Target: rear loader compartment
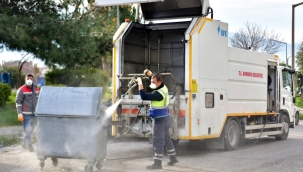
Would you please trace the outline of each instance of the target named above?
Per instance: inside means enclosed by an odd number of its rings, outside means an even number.
[[[151,24],[145,25],[136,23],[132,23],[131,25],[125,33],[122,39],[121,68],[121,74],[127,75],[130,74],[142,74],[143,69],[150,69],[154,73],[173,73],[174,79],[170,76],[163,76],[164,82],[168,89],[171,96],[175,88],[176,84],[180,85],[184,88],[185,78],[185,44],[184,33],[191,22],[183,22],[181,23],[157,24]],[[128,89],[127,85],[130,80],[121,81],[121,94],[124,94]],[[150,84],[150,79],[144,80],[144,85],[146,90]],[[138,90],[133,88],[133,94],[138,96]],[[183,90],[181,94],[184,94],[184,89]]]

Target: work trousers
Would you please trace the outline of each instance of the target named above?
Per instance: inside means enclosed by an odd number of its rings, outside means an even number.
[[[24,119],[23,123],[24,135],[24,144],[27,148],[27,146],[32,144],[32,134],[34,130],[36,123],[36,119],[35,115],[25,115],[23,114]]]
[[[169,130],[171,118],[170,116],[171,115],[159,118],[154,118],[153,121],[153,136],[152,141],[153,139],[153,145],[155,153],[155,155],[154,159],[162,160],[163,157],[164,147],[165,146],[167,150],[168,155],[173,156],[171,155],[175,155],[175,149],[170,136]]]

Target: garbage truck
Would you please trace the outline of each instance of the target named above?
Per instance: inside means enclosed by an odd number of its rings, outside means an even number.
[[[228,23],[213,19],[213,10],[207,0],[95,0],[95,6],[108,6],[121,4],[138,3],[145,22],[125,22],[121,24],[113,38],[112,82],[113,86],[113,103],[119,102],[118,108],[112,115],[112,135],[117,136],[121,135],[128,131],[140,137],[150,137],[152,133],[152,121],[147,114],[150,107],[150,102],[141,100],[137,87],[132,87],[135,78],[141,75],[144,69],[148,69],[155,73],[161,73],[170,95],[170,107],[171,121],[170,132],[172,141],[176,144],[181,140],[205,140],[208,147],[214,147],[229,150],[233,150],[237,148],[240,140],[245,139],[271,136],[279,140],[286,140],[289,132],[289,127],[295,127],[295,114],[294,81],[295,71],[283,66],[279,66],[279,56],[240,49],[228,46]],[[143,77],[144,89],[149,93],[150,78]]]

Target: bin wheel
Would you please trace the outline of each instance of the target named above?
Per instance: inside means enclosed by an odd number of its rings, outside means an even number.
[[[56,158],[51,158],[53,166],[57,166],[58,164],[58,159]]]
[[[89,163],[89,164],[85,166],[85,172],[93,172],[93,164]]]
[[[41,171],[42,170],[45,164],[44,160],[41,160],[39,164],[39,166],[41,167]]]
[[[102,167],[104,162],[104,159],[102,159],[98,161],[97,160],[96,167],[98,170],[101,170]]]

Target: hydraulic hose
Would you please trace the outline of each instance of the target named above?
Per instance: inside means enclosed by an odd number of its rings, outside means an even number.
[[[131,130],[134,125],[140,113],[141,109],[143,105],[143,101],[142,100],[142,104],[141,104],[138,112],[135,118],[133,123],[132,124],[129,128],[129,129],[119,136],[114,137],[113,139],[116,139],[121,137],[128,133],[130,130],[130,128]]]

